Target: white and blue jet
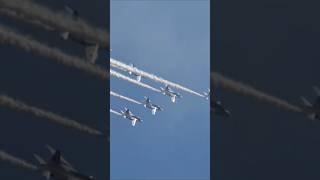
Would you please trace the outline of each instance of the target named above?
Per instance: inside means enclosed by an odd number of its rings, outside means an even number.
[[[135,126],[137,121],[141,123],[142,122],[141,118],[133,114],[129,109],[125,108],[125,111],[121,111],[121,113],[124,119],[125,118],[131,120],[132,124],[132,126]]]
[[[314,103],[309,102],[305,97],[301,97],[303,104],[302,108],[304,113],[306,113],[307,117],[312,120],[320,120],[320,89],[317,87],[313,87],[314,90],[317,96],[316,101],[315,99]]]
[[[47,163],[43,158],[36,154],[33,155],[40,164],[38,171],[44,176],[45,176],[46,180],[94,180],[94,177],[81,174],[74,168],[73,168],[71,164],[63,158],[60,151],[58,150],[53,149],[51,146],[47,145],[46,147],[50,152],[52,154],[50,159],[49,159]]]
[[[159,106],[155,104],[151,103],[151,101],[149,97],[145,97],[144,96],[145,100],[143,103],[145,108],[151,109],[152,114],[153,114],[154,116],[157,111],[162,111],[163,109]]]
[[[173,91],[169,86],[170,85],[166,85],[165,88],[161,87],[160,87],[162,94],[170,97],[172,102],[175,103],[177,97],[178,98],[183,98],[181,97],[183,96],[178,93]]]
[[[129,74],[135,76],[136,80],[140,82],[141,80],[141,75],[131,71],[128,71]],[[135,65],[132,63],[128,65],[134,69],[137,69]]]

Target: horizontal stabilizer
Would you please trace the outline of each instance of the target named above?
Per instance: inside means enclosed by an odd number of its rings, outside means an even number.
[[[46,162],[43,158],[36,154],[33,154],[33,155],[38,162],[42,165],[46,164]]]
[[[301,99],[304,105],[308,107],[312,107],[312,105],[306,98],[302,97],[301,98]]]

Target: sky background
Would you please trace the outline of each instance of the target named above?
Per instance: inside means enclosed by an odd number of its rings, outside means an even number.
[[[232,78],[298,105],[301,103],[299,96],[306,96],[310,101],[314,101],[315,96],[312,85],[320,85],[319,57],[320,26],[318,21],[319,13],[319,3],[315,1],[264,0],[260,1],[247,0],[241,1],[231,0],[215,1],[211,10],[213,14],[212,49],[211,53],[212,59],[212,69]],[[304,179],[315,180],[320,178],[319,170],[320,156],[320,121],[312,122],[301,114],[285,112],[268,104],[258,103],[249,98],[230,93],[218,88],[217,93],[225,105],[232,112],[232,117],[225,119],[213,116],[212,127],[211,125],[212,139],[211,143],[213,151],[211,165],[213,169],[212,174],[216,180],[279,180],[287,179],[294,180]]]
[[[159,112],[154,117],[150,111],[141,105],[137,105],[115,97],[111,97],[111,108],[120,112],[126,106],[135,114],[142,118],[144,122],[133,127],[130,121],[119,116],[111,114],[111,155],[111,180],[144,179],[209,179],[210,144],[209,111],[209,101],[197,96],[177,90],[184,97],[177,100],[176,104],[171,103],[170,98],[155,92],[112,77],[111,82],[111,90],[118,93],[142,101],[144,96],[149,96],[152,102],[163,107],[165,111]],[[173,1],[121,1],[113,0],[111,4],[111,39],[112,57],[126,63],[133,63],[139,68],[185,86],[201,93],[209,88],[209,1],[193,1],[189,2]],[[141,80],[157,88],[164,85],[145,79]],[[124,71],[118,71],[127,75]]]
[[[108,87],[109,83],[90,75],[86,74],[81,71],[58,64],[51,60],[34,55],[12,46],[2,45],[0,47],[1,58],[0,67],[0,74],[1,92],[27,103],[59,114],[73,119],[96,128],[106,133],[108,123],[107,118],[109,117],[105,107],[108,100],[104,90]],[[76,130],[65,128],[55,124],[50,123],[42,118],[38,118],[26,113],[18,113],[8,108],[0,107],[0,114],[1,121],[0,126],[0,149],[34,164],[38,164],[32,154],[37,153],[46,159],[50,157],[48,152],[43,146],[49,144],[61,150],[64,157],[77,169],[82,173],[88,175],[92,175],[98,179],[104,179],[108,178],[109,153],[107,138],[99,138],[84,134]],[[78,10],[81,16],[91,24],[104,29],[108,29],[109,13],[108,1],[95,1],[91,2],[74,0],[62,1],[41,0],[35,2],[39,2],[55,10],[62,10],[66,3]],[[52,47],[57,47],[65,52],[80,57],[84,55],[83,49],[80,45],[67,41],[62,41],[59,37],[57,33],[47,32],[42,29],[5,18],[1,16],[1,24],[9,26],[13,28],[17,31],[28,35]],[[44,178],[40,174],[18,169],[14,166],[9,165],[0,161],[0,179],[21,180],[43,180]],[[105,50],[101,50],[100,56],[97,62],[100,65],[105,65]]]

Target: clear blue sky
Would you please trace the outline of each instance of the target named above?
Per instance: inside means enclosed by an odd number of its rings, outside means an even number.
[[[128,107],[135,114],[139,116],[145,121],[141,124],[137,124],[136,127],[131,127],[131,122],[119,116],[111,114],[111,162],[111,180],[120,179],[124,180],[143,179],[194,179],[201,180],[210,178],[210,137],[209,102],[203,98],[178,90],[176,90],[184,96],[174,104],[166,96],[113,77],[111,81],[111,90],[120,94],[139,100],[143,100],[143,96],[149,96],[152,102],[164,107],[164,111],[160,112],[155,116],[141,105],[137,105],[111,96],[111,108],[118,110]],[[141,69],[182,85],[201,93],[209,87],[209,9],[209,1],[120,1],[112,0],[111,5],[111,39],[112,57],[126,63],[135,63],[137,67]],[[157,88],[164,85],[145,79],[141,80]]]

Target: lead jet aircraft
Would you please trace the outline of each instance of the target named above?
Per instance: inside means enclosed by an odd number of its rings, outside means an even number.
[[[141,75],[133,72],[132,71],[128,71],[128,72],[130,75],[134,75],[136,78],[136,80],[140,82],[141,80]],[[135,69],[137,69],[135,65],[132,63],[128,66],[130,66]]]
[[[149,97],[144,97],[145,99],[146,100],[142,103],[144,103],[144,107],[147,108],[151,109],[152,114],[153,114],[154,116],[157,111],[162,111],[163,109],[159,106],[155,104],[151,103],[151,101]]]
[[[90,62],[91,63],[95,63],[96,60],[98,55],[99,46],[100,45],[95,42],[90,41],[88,40],[84,40],[80,38],[78,38],[66,31],[67,32],[61,32],[61,34],[60,35],[63,40],[67,40],[69,39],[84,46],[85,46],[85,54],[86,60]],[[79,14],[77,10],[75,10],[68,6],[65,6],[65,11],[73,17],[73,19],[77,21],[79,18]]]
[[[72,165],[68,162],[61,156],[61,152],[59,150],[55,150],[50,146],[47,145],[46,147],[51,153],[52,154],[50,159],[49,159],[47,163],[43,158],[36,154],[33,155],[40,164],[39,170],[46,179],[47,180],[93,180],[95,179],[91,176],[84,175],[80,173],[72,167]]]
[[[177,97],[178,98],[182,98],[182,95],[178,94],[180,93],[174,92],[173,91],[169,86],[170,85],[166,85],[165,88],[161,87],[160,87],[162,94],[170,97],[172,102],[175,103]]]
[[[317,97],[314,103],[313,104],[308,101],[305,97],[301,97],[303,104],[302,108],[305,113],[306,113],[307,117],[311,119],[312,120],[320,120],[320,89],[317,87],[313,87],[314,90],[317,96]]]
[[[132,126],[136,126],[135,125],[138,120],[141,124],[142,121],[140,117],[134,115],[129,109],[125,108],[125,111],[121,111],[121,113],[124,119],[125,118],[131,120],[132,124]]]
[[[210,106],[211,112],[212,110],[214,114],[222,116],[226,116],[227,117],[231,115],[229,114],[231,114],[229,110],[225,109],[222,105],[220,101],[217,100],[217,98],[213,92],[212,91],[212,95],[210,99]]]

